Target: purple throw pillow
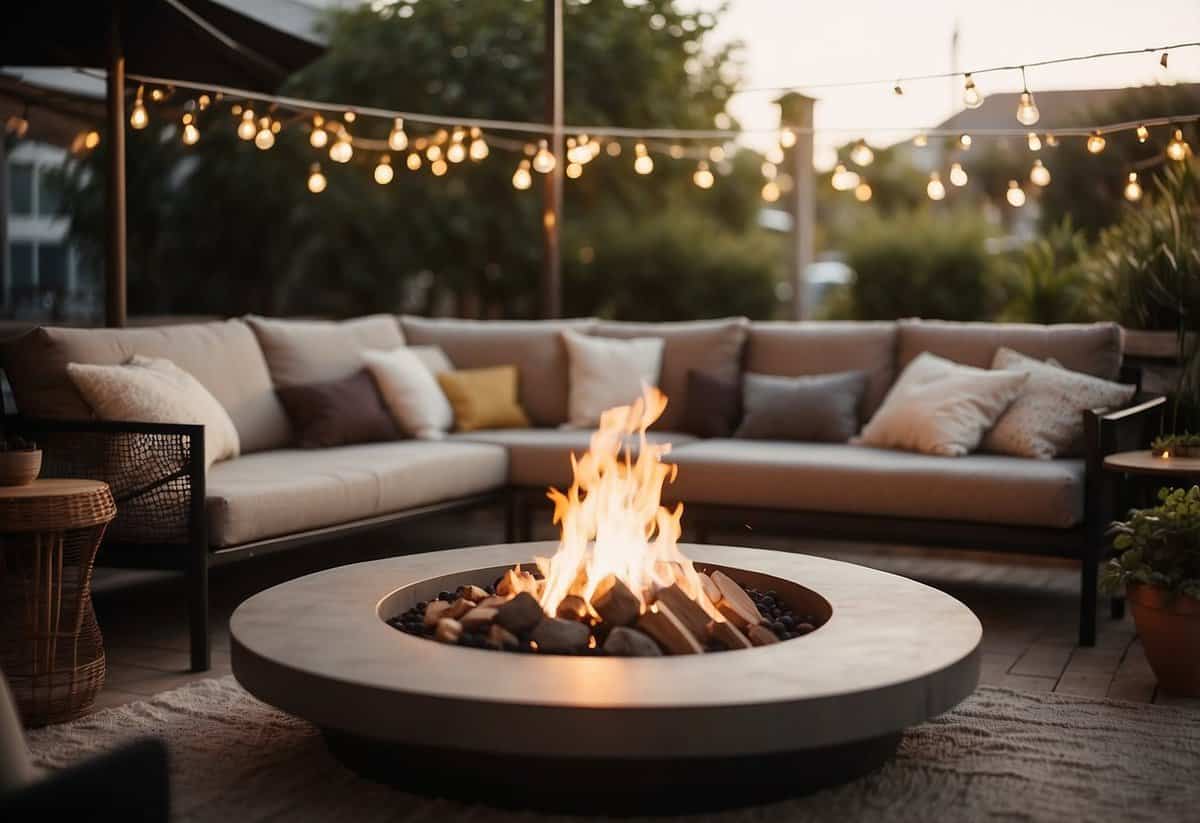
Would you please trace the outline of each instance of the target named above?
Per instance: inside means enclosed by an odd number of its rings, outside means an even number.
[[[402,435],[384,406],[370,372],[364,369],[347,378],[322,383],[278,388],[277,394],[293,427],[295,445],[302,448],[321,448],[398,439]]]

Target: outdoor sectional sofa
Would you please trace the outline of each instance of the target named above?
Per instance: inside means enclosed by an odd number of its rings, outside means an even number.
[[[924,351],[986,369],[999,345],[1107,379],[1123,378],[1120,328],[1113,324],[1047,326],[919,321],[852,323],[751,322],[739,319],[653,324],[595,321],[464,321],[376,315],[337,323],[256,318],[134,329],[40,328],[0,345],[0,359],[18,409],[6,422],[36,439],[45,449],[46,476],[91,476],[111,483],[119,510],[100,556],[101,564],[175,568],[187,574],[193,668],[208,668],[208,569],[217,564],[394,524],[411,518],[483,505],[505,507],[508,539],[527,537],[532,511],[545,503],[545,487],[570,483],[569,453],[586,450],[590,431],[559,428],[567,418],[568,366],[561,330],[613,337],[660,336],[665,340],[660,385],[671,401],[652,436],[671,441],[679,475],[667,494],[687,503],[685,522],[699,541],[721,524],[802,535],[1064,556],[1081,561],[1080,643],[1094,643],[1097,568],[1112,510],[1100,475],[1103,454],[1145,445],[1161,414],[1161,398],[1122,409],[1085,412],[1086,452],[1076,458],[1042,461],[987,454],[950,458],[840,444],[697,438],[680,432],[689,369],[736,375],[741,371],[792,377],[861,369],[869,375],[859,423],[869,418],[904,365]],[[362,369],[362,350],[438,345],[456,368],[517,365],[519,396],[534,428],[453,434],[442,440],[406,440],[322,449],[293,449],[289,422],[274,391],[277,387],[333,380]],[[242,456],[204,468],[203,426],[95,421],[65,372],[67,363],[119,364],[136,354],[168,358],[197,378],[227,409],[241,438]]]

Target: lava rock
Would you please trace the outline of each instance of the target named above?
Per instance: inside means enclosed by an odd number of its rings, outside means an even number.
[[[662,656],[662,651],[654,640],[642,632],[632,628],[620,626],[611,631],[603,646],[604,652],[613,656],[636,657],[653,657]]]
[[[587,648],[590,632],[587,626],[574,620],[555,618],[545,618],[533,629],[531,640],[536,643],[540,652],[547,653],[567,653],[581,651]]]
[[[495,623],[516,634],[521,634],[534,628],[545,616],[541,606],[535,598],[527,592],[522,592],[515,597],[498,608],[495,617]]]

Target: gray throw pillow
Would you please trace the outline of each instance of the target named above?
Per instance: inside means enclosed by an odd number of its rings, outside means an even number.
[[[853,371],[821,375],[794,377],[784,377],[747,373],[743,382],[743,420],[733,436],[739,438],[823,442],[846,442],[857,433],[858,425],[858,410],[867,385],[866,372]]]

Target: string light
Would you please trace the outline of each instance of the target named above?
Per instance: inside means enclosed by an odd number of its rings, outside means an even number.
[[[634,169],[637,174],[642,175],[648,175],[653,171],[654,165],[653,160],[648,153],[646,147],[643,143],[640,142],[635,145],[635,156]]]
[[[796,145],[797,139],[796,132],[789,128],[785,128],[780,131],[778,143],[783,148],[790,148]]]
[[[709,189],[714,185],[715,179],[706,161],[700,160],[693,175],[693,181],[696,186],[702,189]]]
[[[858,202],[868,202],[871,198],[873,193],[869,184],[865,182],[861,182],[855,187],[854,196]]]
[[[780,188],[775,181],[767,181],[762,188],[761,192],[761,196],[764,201],[770,203],[780,200],[781,192]]]
[[[343,115],[343,118],[346,123],[352,123],[356,121],[357,115],[355,111],[351,110],[346,110]]]
[[[620,143],[614,140],[608,143],[606,149],[607,152],[610,157],[617,157],[621,154],[622,148]]]
[[[383,154],[379,159],[373,173],[374,179],[377,184],[384,185],[389,184],[394,179],[394,172],[389,155]]]
[[[1190,147],[1184,139],[1182,130],[1176,128],[1171,139],[1166,148],[1166,153],[1167,157],[1175,161],[1184,161],[1190,153]]]
[[[783,150],[777,145],[769,148],[765,154],[767,161],[777,165],[782,164],[784,160]]]
[[[684,155],[684,149],[682,145],[676,143],[671,145],[668,150],[669,156],[673,159],[681,159]]]
[[[1043,163],[1041,159],[1036,159],[1030,173],[1030,181],[1040,187],[1046,187],[1051,181],[1051,176],[1049,171]]]
[[[326,189],[327,183],[326,177],[322,173],[319,164],[313,163],[310,167],[310,172],[307,181],[307,187],[310,192],[317,195]]]
[[[763,177],[767,179],[775,179],[778,172],[776,165],[768,161],[764,161],[760,167],[760,171]]]
[[[1028,149],[1033,152],[1039,151],[1042,147],[1042,143],[1037,133],[1030,131],[1027,136],[1027,141]]]
[[[903,96],[904,92],[901,84],[897,81],[893,87],[893,93],[897,96]]]
[[[956,162],[951,165],[948,177],[951,184],[957,187],[962,187],[966,185],[969,179],[967,174],[960,163]]]
[[[524,157],[520,162],[512,177],[512,184],[515,189],[520,190],[526,190],[530,188],[532,184],[532,176],[530,170],[530,160]]]
[[[1028,126],[1036,124],[1040,118],[1040,113],[1034,101],[1033,96],[1030,92],[1026,91],[1021,94],[1016,114],[1017,120],[1023,124]]]
[[[254,139],[258,130],[255,123],[255,115],[253,109],[246,108],[241,111],[241,119],[238,124],[236,132],[238,137],[246,142]]]
[[[404,130],[404,123],[403,118],[397,117],[393,119],[393,126],[388,137],[388,144],[390,149],[396,152],[404,151],[408,145],[408,137]]]
[[[1164,51],[1161,56],[1159,63],[1162,69],[1164,70],[1168,69],[1168,52]]]
[[[448,170],[448,165],[445,159],[439,159],[432,162],[430,166],[430,170],[433,175],[437,177],[445,175]]]
[[[338,163],[345,163],[349,162],[353,155],[353,149],[349,133],[343,127],[339,132],[337,138],[329,150],[330,159]]]
[[[256,134],[254,140],[256,146],[261,150],[268,150],[274,145],[275,141],[274,132],[271,127],[271,119],[264,116],[259,122],[260,128]]]
[[[211,102],[211,97],[207,94],[201,94],[197,99],[198,106],[201,111],[205,110],[209,106]]]
[[[475,127],[471,129],[471,141],[468,154],[471,160],[476,162],[481,161],[489,155],[490,151],[489,147],[484,138],[480,128]]]
[[[846,166],[842,164],[837,164],[831,177],[831,184],[836,191],[847,191],[855,188],[860,183],[860,176],[855,172],[848,170]]]
[[[914,137],[913,142],[914,146],[921,148],[927,146],[928,142],[927,136],[923,133],[919,133]]]
[[[152,89],[150,95],[152,101],[156,102],[160,102],[164,99],[166,95],[163,89],[155,87],[157,88]]]
[[[1149,137],[1149,129],[1144,125],[1138,125],[1136,132],[1136,136],[1139,143],[1145,143]]]
[[[851,161],[862,168],[868,166],[874,161],[874,153],[866,143],[865,140],[860,139],[852,148],[849,155]]]
[[[976,109],[983,105],[984,99],[983,95],[979,92],[970,73],[964,74],[964,86],[963,101],[965,106],[970,109]]]
[[[463,162],[466,158],[466,148],[463,143],[464,135],[462,129],[456,129],[451,139],[451,143],[446,152],[446,158],[449,162],[457,164]]]
[[[416,171],[420,169],[422,162],[420,154],[414,151],[409,153],[406,158],[406,165],[409,170]]]
[[[185,112],[182,117],[182,129],[181,138],[183,143],[189,146],[194,145],[200,140],[200,133],[194,121],[194,115],[189,112]]]
[[[1006,198],[1009,204],[1014,207],[1020,207],[1024,205],[1026,201],[1026,197],[1025,193],[1016,180],[1009,180],[1008,189],[1006,193]]]
[[[934,201],[939,201],[945,198],[946,194],[946,190],[937,171],[932,171],[926,189],[927,196]]]
[[[710,162],[719,163],[725,160],[726,156],[726,152],[723,146],[719,145],[714,145],[709,150],[708,155]]]
[[[1088,152],[1094,154],[1098,154],[1102,152],[1106,145],[1106,140],[1099,130],[1095,130],[1087,139],[1086,146]]]
[[[442,149],[436,142],[427,146],[425,153],[426,159],[433,163],[439,161],[442,157]]]
[[[571,179],[576,179],[582,176],[583,170],[582,164],[575,162],[570,162],[566,167],[565,172],[566,176]]]
[[[144,88],[140,85],[137,90],[135,99],[130,116],[130,126],[136,130],[143,130],[148,124],[148,113],[143,101]]]
[[[539,141],[537,153],[533,157],[532,165],[533,169],[539,173],[546,174],[550,172],[555,168],[557,161],[553,153],[549,152],[547,140],[543,140]]]
[[[1143,192],[1142,188],[1138,180],[1138,176],[1136,172],[1129,172],[1126,185],[1123,192],[1125,199],[1131,202],[1136,202],[1141,199]]]
[[[89,150],[95,149],[100,144],[100,132],[93,130],[86,133],[83,140],[84,147]]]
[[[312,125],[312,129],[309,140],[311,146],[318,149],[324,148],[328,141],[328,133],[324,127],[324,118],[320,115],[314,115]]]
[[[973,141],[971,135],[967,133],[964,133],[960,135],[958,142],[960,146],[963,150],[969,150]]]
[[[1059,144],[1058,138],[1052,133],[1048,132],[1045,135],[1045,145],[1049,147],[1057,147]]]

